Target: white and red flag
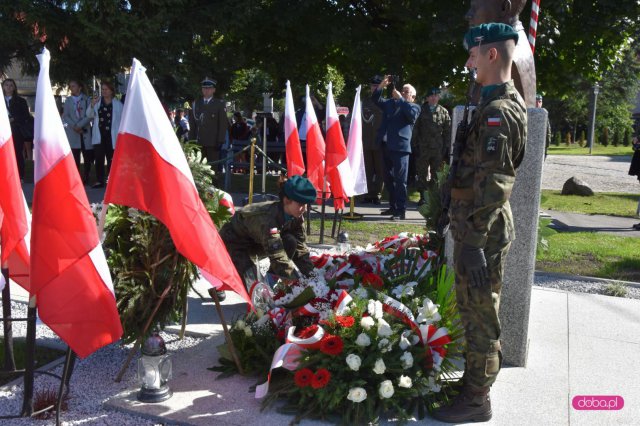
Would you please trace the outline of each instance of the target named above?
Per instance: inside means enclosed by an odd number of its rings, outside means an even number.
[[[17,165],[10,124],[5,103],[0,101],[0,254],[1,252],[0,263],[4,266],[8,267],[10,278],[29,291],[29,266],[30,214],[22,190]],[[2,277],[0,277],[0,290],[2,290],[5,284]]]
[[[352,112],[347,148],[349,162],[353,179],[353,192],[348,194],[351,196],[364,194],[368,193],[367,183],[363,151],[362,132],[362,120],[360,95],[361,87],[358,86]]]
[[[537,34],[537,27],[539,18],[540,8],[540,0],[532,0],[532,6],[528,39],[532,52],[535,53],[535,46]]]
[[[298,131],[292,94],[289,81],[286,81],[286,88],[285,115],[284,131],[285,133],[285,145],[287,164],[287,176],[291,177],[295,175],[303,175],[305,171],[305,167],[303,159],[300,140]]]
[[[353,192],[353,178],[347,156],[347,151],[332,91],[332,83],[329,82],[326,105],[326,152],[325,161],[326,167],[325,171],[327,178],[334,200],[334,207],[337,209],[344,209],[345,202],[349,202],[349,197]]]
[[[324,175],[325,143],[316,114],[311,101],[309,93],[309,86],[306,84],[306,105],[305,120],[302,126],[305,126],[306,130],[307,172],[307,177],[318,191],[321,193],[324,191]]]
[[[33,215],[31,243],[31,296],[35,295],[40,319],[66,342],[79,357],[86,357],[98,349],[119,339],[122,331],[109,270],[98,236],[95,219],[90,208],[84,187],[75,164],[52,91],[49,75],[50,52],[45,49],[38,57],[40,68],[37,86],[35,116],[34,161],[35,186],[33,200]]]
[[[157,96],[140,62],[134,59],[110,174],[104,202],[129,206],[145,211],[159,219],[168,229],[178,252],[198,266],[202,275],[217,289],[234,291],[241,296],[251,305],[251,301],[210,216],[199,195],[185,155]]]

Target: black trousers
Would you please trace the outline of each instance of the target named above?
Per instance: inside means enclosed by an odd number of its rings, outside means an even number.
[[[113,155],[113,147],[110,138],[101,138],[101,144],[93,146],[95,159],[96,173],[97,182],[105,184],[105,157],[107,164],[107,176],[110,169]]]
[[[90,142],[86,142],[84,136],[82,136],[81,141],[81,148],[72,148],[72,152],[75,162],[77,168],[85,183],[88,183],[91,167],[94,161],[94,152]],[[84,165],[82,173],[80,167],[80,158],[82,156]]]
[[[20,179],[24,179],[25,169],[24,144],[24,139],[18,127],[19,126],[12,125],[11,128],[14,147],[17,165]]]

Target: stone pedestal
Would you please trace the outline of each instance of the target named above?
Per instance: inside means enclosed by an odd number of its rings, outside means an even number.
[[[510,201],[515,223],[516,239],[512,244],[507,258],[500,307],[500,319],[502,327],[502,348],[505,364],[522,367],[526,366],[528,343],[528,330],[531,290],[534,277],[542,171],[548,114],[546,110],[541,108],[529,108],[526,150],[525,156],[519,168]],[[455,131],[463,113],[463,107],[459,106],[454,109],[452,120],[452,139],[455,138]],[[449,235],[447,239],[446,250],[447,257],[451,266],[453,242]]]

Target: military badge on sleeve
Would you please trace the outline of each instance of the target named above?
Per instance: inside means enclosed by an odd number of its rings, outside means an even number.
[[[492,127],[497,127],[501,126],[501,118],[499,117],[489,117],[487,120],[487,126]]]
[[[493,154],[497,152],[498,146],[498,138],[493,136],[490,137],[486,139],[486,152],[490,154]]]

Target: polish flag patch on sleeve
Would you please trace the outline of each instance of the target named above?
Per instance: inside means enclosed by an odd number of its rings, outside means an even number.
[[[501,126],[501,118],[499,117],[489,117],[487,121],[487,125],[491,127],[496,127]]]

